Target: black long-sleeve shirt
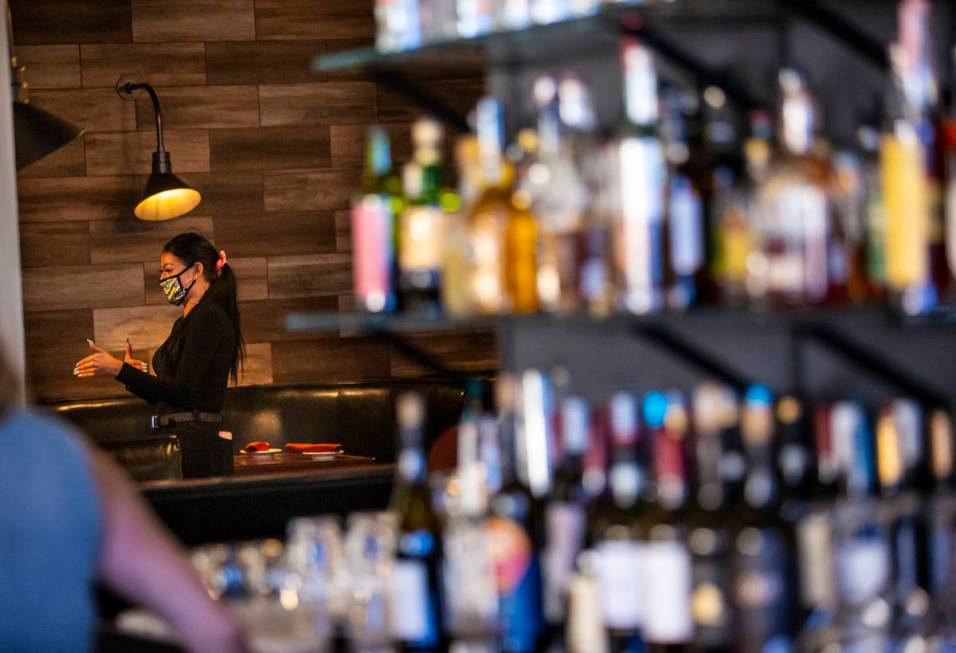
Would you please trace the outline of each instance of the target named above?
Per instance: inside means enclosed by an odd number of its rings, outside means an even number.
[[[169,337],[155,353],[152,362],[156,377],[125,364],[116,378],[131,392],[155,406],[156,414],[161,415],[195,410],[216,413],[222,410],[225,390],[228,384],[230,370],[235,358],[238,342],[234,328],[225,310],[219,304],[200,301],[187,315],[176,320]]]

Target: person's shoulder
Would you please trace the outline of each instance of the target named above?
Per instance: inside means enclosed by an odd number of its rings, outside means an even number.
[[[193,310],[196,316],[204,321],[223,322],[228,322],[229,318],[225,308],[217,302],[200,302]]]
[[[27,411],[15,411],[4,418],[0,422],[0,440],[13,437],[23,443],[29,443],[35,445],[47,445],[73,451],[78,454],[82,453],[81,437],[74,427],[62,420],[44,412],[40,409],[31,409]]]

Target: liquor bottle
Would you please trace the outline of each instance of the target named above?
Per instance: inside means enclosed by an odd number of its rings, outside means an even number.
[[[537,153],[537,136],[533,130],[528,129],[519,131],[515,147],[510,150],[516,178],[515,189],[511,197],[511,205],[505,230],[504,277],[505,294],[510,300],[512,313],[524,314],[537,312],[539,307],[537,281],[537,254],[538,222],[532,210],[533,196],[528,178]]]
[[[533,24],[531,13],[531,6],[532,0],[491,0],[494,23],[494,30],[499,31],[513,31],[525,29]]]
[[[512,176],[503,158],[503,122],[501,105],[495,98],[486,97],[479,101],[476,112],[482,189],[467,215],[466,226],[468,245],[466,252],[466,266],[468,297],[468,304],[474,312],[482,314],[496,314],[508,308],[510,303],[505,293],[504,280],[504,256],[505,232],[509,218]]]
[[[867,258],[865,222],[866,218],[866,191],[864,181],[863,161],[854,151],[840,151],[833,156],[834,192],[834,219],[832,224],[839,232],[838,236],[831,235],[828,239],[828,274],[839,283],[831,283],[831,294],[827,303],[840,303],[844,302],[861,303],[874,297],[867,276]]]
[[[883,509],[877,497],[879,486],[872,428],[862,407],[854,402],[843,401],[833,405],[828,414],[828,427],[837,467],[835,487],[837,493],[831,516],[832,574],[836,600],[831,641],[839,646],[854,650],[884,650],[888,640],[891,623],[889,606],[891,585],[890,540]],[[826,636],[816,639],[822,646],[826,643]]]
[[[552,490],[544,509],[546,543],[544,551],[545,613],[551,632],[551,647],[557,646],[563,637],[563,628],[568,610],[568,593],[570,580],[575,569],[575,562],[584,545],[586,528],[585,493],[582,481],[582,459],[588,443],[590,423],[590,411],[587,402],[580,396],[567,396],[561,403],[561,453],[555,472]]]
[[[419,20],[423,43],[431,43],[444,41],[456,38],[459,20],[458,3],[445,0],[419,0]]]
[[[625,119],[612,147],[610,178],[618,196],[619,217],[614,224],[614,262],[621,293],[620,304],[624,311],[637,314],[658,312],[665,307],[663,230],[666,183],[666,163],[663,146],[659,134],[659,118],[657,77],[653,57],[649,49],[634,41],[624,41],[622,48],[625,108]]]
[[[745,394],[741,415],[741,428],[748,459],[748,468],[741,503],[733,510],[733,560],[732,565],[735,613],[734,624],[734,650],[743,653],[789,649],[793,632],[791,608],[796,600],[793,575],[794,542],[791,527],[781,516],[781,490],[773,458],[774,416],[772,395],[765,386],[751,386]]]
[[[699,176],[691,163],[691,152],[688,128],[688,120],[685,116],[686,106],[697,99],[675,88],[668,88],[664,94],[664,117],[662,121],[662,129],[668,168],[668,184],[664,236],[665,278],[667,303],[670,308],[680,311],[687,309],[696,302],[701,282],[699,278],[704,269],[705,250],[704,233],[704,210],[699,183]]]
[[[898,44],[890,47],[890,58],[893,69],[893,85],[887,105],[886,123],[881,146],[881,169],[886,215],[886,272],[891,304],[906,314],[919,314],[928,310],[934,299],[927,294],[930,290],[929,241],[931,203],[927,177],[926,156],[921,134],[926,122],[919,105],[910,100],[907,93],[908,77],[905,51]]]
[[[648,598],[641,585],[643,563],[642,546],[638,539],[637,519],[644,507],[642,499],[648,478],[643,452],[639,450],[638,412],[636,398],[626,393],[617,393],[610,400],[611,465],[609,475],[610,499],[592,511],[589,526],[590,547],[595,553],[600,603],[611,651],[615,653],[637,653],[645,649],[641,635],[645,608]]]
[[[517,438],[517,418],[518,384],[513,375],[505,373],[500,376],[496,385],[496,397],[499,416],[499,435],[502,487],[490,500],[488,527],[492,538],[499,600],[499,633],[501,650],[505,653],[534,653],[541,646],[544,628],[540,560],[539,556],[543,538],[540,506],[528,487],[521,479],[529,477],[527,471],[519,472],[520,451]]]
[[[693,508],[686,519],[689,532],[687,540],[692,559],[692,581],[691,602],[694,625],[694,634],[690,649],[696,653],[728,653],[732,651],[731,608],[732,592],[730,571],[731,535],[725,524],[725,515],[735,500],[726,481],[723,465],[724,451],[721,435],[728,401],[732,404],[731,410],[736,412],[735,395],[732,390],[706,382],[695,389],[692,399],[694,441],[693,456],[696,463],[692,489]]]
[[[945,643],[951,646],[956,640],[953,624],[956,613],[956,489],[954,473],[954,436],[951,416],[943,409],[935,409],[930,416],[930,435],[934,489],[927,506],[927,514],[930,531],[930,577],[933,608],[933,619]]]
[[[778,74],[781,96],[779,135],[780,148],[771,165],[770,174],[758,191],[756,221],[760,246],[766,268],[767,294],[770,305],[796,306],[821,303],[826,300],[833,280],[828,277],[828,238],[832,230],[832,209],[828,191],[830,172],[825,162],[813,155],[815,120],[813,101],[804,78],[798,71],[787,68]]]
[[[581,188],[581,196],[584,202],[579,216],[574,251],[576,291],[582,307],[593,316],[604,317],[611,311],[613,300],[610,253],[611,248],[609,227],[610,217],[601,200],[604,181],[602,153],[596,135],[596,118],[589,88],[583,80],[573,75],[566,75],[559,81],[559,113]]]
[[[687,536],[686,514],[689,506],[690,492],[685,448],[689,420],[681,395],[674,393],[652,392],[645,397],[642,404],[642,414],[649,444],[653,452],[653,500],[649,508],[639,519],[639,537],[642,543],[643,589],[646,594],[642,633],[650,651],[681,651],[692,640],[694,626],[691,601],[692,571],[691,556],[686,544]]]
[[[392,590],[391,599],[393,638],[401,649],[407,651],[440,651],[443,645],[440,587],[441,544],[441,525],[432,505],[430,491],[425,479],[426,473],[423,445],[425,414],[424,401],[420,395],[409,393],[399,397],[396,405],[400,447],[397,477],[390,508],[398,516],[398,538],[395,561],[392,572]]]
[[[488,33],[492,30],[494,19],[490,0],[437,0],[456,7],[457,15],[457,36],[463,38],[474,38],[482,36]]]
[[[376,34],[376,48],[381,52],[392,52],[413,49],[419,47],[422,43],[421,25],[417,0],[376,0],[374,13],[377,27]]]
[[[406,164],[403,174],[408,205],[400,217],[398,242],[399,282],[400,299],[403,310],[434,314],[440,311],[441,270],[446,216],[440,204],[441,185],[441,145],[443,137],[441,124],[432,119],[423,117],[413,125],[414,158]]]
[[[580,307],[578,246],[589,203],[588,189],[582,178],[568,124],[569,96],[565,92],[563,108],[557,80],[547,75],[535,80],[533,92],[537,111],[538,155],[534,165],[538,173],[531,176],[530,190],[534,200],[533,209],[538,219],[538,268],[536,278],[541,309],[548,312],[573,313]]]
[[[383,128],[376,126],[369,129],[364,172],[360,193],[353,203],[351,218],[353,281],[358,304],[364,310],[375,313],[395,311],[397,303],[395,276],[395,262],[393,197],[401,192],[400,186],[392,173],[391,157],[388,136]]]
[[[894,617],[892,638],[895,643],[904,643],[920,631],[928,615],[929,601],[929,545],[927,524],[918,491],[931,477],[925,466],[925,446],[921,410],[916,402],[906,399],[895,399],[883,406],[877,426],[876,435],[880,490],[890,521],[891,557]]]
[[[946,197],[945,201],[946,211],[946,236],[947,260],[951,274],[956,275],[956,46],[951,53],[952,61],[950,65],[952,72],[949,86],[950,92],[950,99],[949,114],[943,128],[943,141],[946,154]]]
[[[882,112],[869,111],[869,117],[864,117],[857,132],[858,147],[861,153],[864,213],[864,262],[863,267],[867,290],[867,300],[876,303],[883,302],[887,284],[886,259],[886,209],[881,175],[880,156]],[[874,99],[873,103],[878,106],[879,102]]]
[[[498,607],[498,592],[494,580],[491,538],[486,518],[488,499],[487,471],[482,454],[481,430],[482,424],[482,383],[474,380],[469,382],[458,431],[458,501],[450,506],[442,536],[445,622],[446,630],[455,647],[478,651],[489,649],[497,633]]]

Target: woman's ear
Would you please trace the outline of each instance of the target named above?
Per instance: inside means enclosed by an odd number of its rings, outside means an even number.
[[[195,273],[196,271],[197,278],[203,277],[204,273],[204,265],[201,261],[197,261],[194,265]]]

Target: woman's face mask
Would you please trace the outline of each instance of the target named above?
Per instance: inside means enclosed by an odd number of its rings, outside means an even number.
[[[197,280],[195,276],[188,287],[184,286],[181,280],[181,276],[191,268],[187,268],[177,274],[164,278],[159,281],[164,296],[169,303],[174,305],[179,306],[184,302],[189,292]]]

